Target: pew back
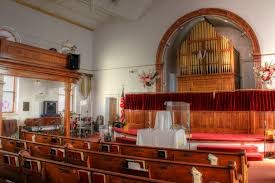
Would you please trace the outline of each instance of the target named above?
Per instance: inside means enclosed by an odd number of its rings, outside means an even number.
[[[238,179],[236,171],[236,167],[231,165],[223,166],[214,166],[202,164],[194,163],[179,162],[173,161],[153,159],[138,157],[107,153],[99,152],[95,152],[87,150],[74,149],[70,149],[60,146],[46,144],[20,140],[16,139],[10,139],[6,137],[2,137],[1,140],[3,141],[7,140],[15,142],[11,144],[16,144],[17,141],[24,143],[27,147],[26,149],[30,150],[31,155],[36,155],[39,157],[48,158],[56,160],[61,161],[65,160],[71,163],[78,162],[84,163],[81,165],[99,169],[111,171],[121,173],[129,174],[152,178],[178,182],[189,181],[193,179],[193,175],[190,173],[193,167],[196,167],[202,174],[205,181],[227,182],[229,183],[234,182],[238,182]],[[53,149],[61,151],[61,158],[65,159],[59,159],[60,154],[59,156],[58,152],[52,153]],[[71,161],[72,154],[76,154],[77,153],[81,155],[75,156],[79,158],[76,158]],[[137,165],[138,164],[140,168],[132,168],[133,164]],[[160,174],[165,174],[165,176],[160,176]],[[81,158],[81,161],[78,159]]]
[[[89,183],[93,182],[100,183],[117,183],[121,182],[128,183],[147,183],[145,182],[154,183],[170,183],[165,181],[151,179],[128,175],[106,171],[89,168],[53,161],[39,158],[22,156],[18,154],[0,150],[0,163],[4,166],[1,166],[0,176],[1,178],[5,178],[12,181],[20,183],[24,182],[27,183],[31,182],[54,183]],[[18,161],[7,162],[6,157],[16,157]],[[16,162],[15,169],[13,162]]]
[[[173,161],[179,161],[195,163],[210,164],[209,155],[214,155],[218,160],[216,165],[227,166],[229,161],[235,161],[236,163],[238,174],[242,175],[243,182],[246,183],[248,182],[248,164],[246,155],[244,150],[238,153],[222,152],[214,152],[199,150],[183,150],[167,148],[150,147],[146,146],[140,146],[134,145],[109,142],[89,142],[89,141],[77,138],[70,138],[62,136],[58,136],[45,134],[40,134],[29,132],[22,131],[22,138],[29,140],[33,140],[35,134],[35,140],[39,143],[41,138],[48,139],[48,142],[42,141],[46,143],[51,143],[51,138],[57,138],[64,145],[67,143],[72,145],[74,148],[85,149],[90,149],[94,151],[110,152],[111,153],[125,155],[143,157],[148,158],[165,159]]]

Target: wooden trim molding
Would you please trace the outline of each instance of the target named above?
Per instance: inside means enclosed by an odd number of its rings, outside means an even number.
[[[70,99],[71,83],[75,82],[82,76],[78,72],[67,69],[67,57],[66,55],[44,49],[31,46],[19,43],[8,41],[4,39],[0,39],[0,74],[13,75],[11,76],[21,77],[32,78],[65,82],[66,89],[65,92],[65,112],[64,117],[65,125],[65,132],[66,136],[70,136]],[[3,128],[2,112],[0,108],[0,135],[2,134]]]
[[[259,55],[261,54],[260,47],[257,37],[254,31],[250,25],[242,18],[236,14],[227,10],[215,8],[203,8],[205,9],[200,9],[189,13],[181,17],[172,24],[165,33],[162,38],[159,44],[156,56],[156,71],[160,74],[161,78],[157,81],[156,86],[156,92],[162,92],[163,90],[163,82],[164,80],[163,75],[164,75],[163,71],[163,67],[159,66],[163,64],[163,58],[165,51],[165,47],[171,36],[183,25],[193,19],[197,17],[208,15],[210,15],[222,17],[232,22],[241,28],[246,34],[246,35],[251,42],[252,46],[252,51],[253,59],[254,63],[259,63],[261,58],[257,57],[257,58],[253,55]]]
[[[0,39],[0,74],[10,75],[18,77],[23,77],[40,79],[57,81],[64,82],[76,82],[80,77],[80,73],[70,70],[66,68],[67,62],[67,57],[66,55],[51,51],[19,43],[8,41],[4,39]]]

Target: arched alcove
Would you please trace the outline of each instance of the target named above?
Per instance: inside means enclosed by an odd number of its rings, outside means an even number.
[[[256,36],[253,30],[246,21],[237,15],[233,13],[226,10],[210,8],[205,9],[201,9],[187,14],[180,18],[167,30],[162,39],[159,45],[157,54],[156,65],[156,70],[160,73],[161,77],[158,81],[156,87],[156,92],[164,91],[168,91],[169,79],[168,73],[175,73],[176,63],[176,51],[180,44],[185,38],[192,27],[198,23],[206,19],[215,27],[218,33],[227,37],[231,40],[236,49],[240,52],[240,59],[241,79],[241,88],[255,88],[255,81],[248,78],[255,78],[252,71],[253,65],[256,61],[255,55],[260,55],[260,49],[258,41]]]

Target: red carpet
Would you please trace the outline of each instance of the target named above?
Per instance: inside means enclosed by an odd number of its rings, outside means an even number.
[[[257,161],[249,162],[249,167],[248,171],[249,171],[248,175],[249,183],[274,183],[275,181],[275,175],[274,171],[275,165],[275,160],[266,160],[262,161]]]
[[[136,139],[129,138],[125,137],[116,137],[115,141],[116,139],[116,142],[120,143],[131,144],[136,144]]]
[[[244,150],[246,151],[247,159],[249,161],[262,161],[264,157],[263,156],[262,154],[258,152],[258,150],[257,146],[251,145],[198,145],[197,148],[197,150],[217,151],[222,152],[241,152],[239,151]]]
[[[121,128],[113,127],[113,131],[115,131],[115,132],[129,135],[137,136],[137,130],[139,129],[130,129],[126,130],[123,128]]]
[[[258,152],[258,150],[257,146],[249,145],[242,145],[244,146],[238,145],[198,145],[197,148],[197,150],[201,150],[214,151],[218,151],[235,152],[241,152],[239,151],[244,150],[248,153],[254,153]]]
[[[245,134],[225,134],[207,133],[192,133],[192,135],[191,140],[206,141],[221,141],[246,142],[259,142],[264,141],[264,137],[263,135]]]
[[[259,142],[264,141],[264,137],[263,135],[245,134],[226,134],[208,133],[192,133],[191,140],[202,141],[221,141],[240,142]],[[115,127],[112,129],[118,133],[136,136],[137,134],[137,129],[131,129],[125,130],[122,128],[117,128]]]
[[[206,141],[211,142],[209,141],[232,142],[260,142],[264,141],[264,136],[262,135],[244,134],[228,134],[206,133],[192,133],[191,137],[191,141]],[[199,145],[197,147],[198,150],[216,151],[229,152],[240,152],[241,150],[245,150],[246,152],[248,161],[261,161],[263,160],[263,156],[262,154],[258,152],[258,150],[257,146],[251,145]],[[125,130],[122,128],[113,128],[114,131],[121,134],[122,135],[126,135],[124,136],[130,135],[134,137],[137,135],[137,129],[131,129]],[[136,139],[132,138],[124,137],[117,137],[116,140],[117,142],[122,143],[132,144],[136,144]]]

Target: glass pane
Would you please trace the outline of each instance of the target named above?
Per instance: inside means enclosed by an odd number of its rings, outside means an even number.
[[[4,82],[3,91],[14,91],[14,77],[12,76],[4,76]]]
[[[3,92],[2,107],[2,112],[13,112],[13,93],[11,92]]]
[[[59,90],[59,95],[65,95],[65,92],[64,87],[60,87]]]
[[[59,95],[58,104],[58,111],[60,112],[64,112],[65,106],[65,96],[63,95]],[[71,95],[70,100],[70,111],[72,111],[73,103],[73,98]]]
[[[65,96],[63,95],[59,95],[58,104],[58,110],[59,112],[63,112],[65,107]]]
[[[60,87],[59,90],[59,95],[65,95],[65,88],[64,87]],[[72,95],[72,90],[70,94]]]

